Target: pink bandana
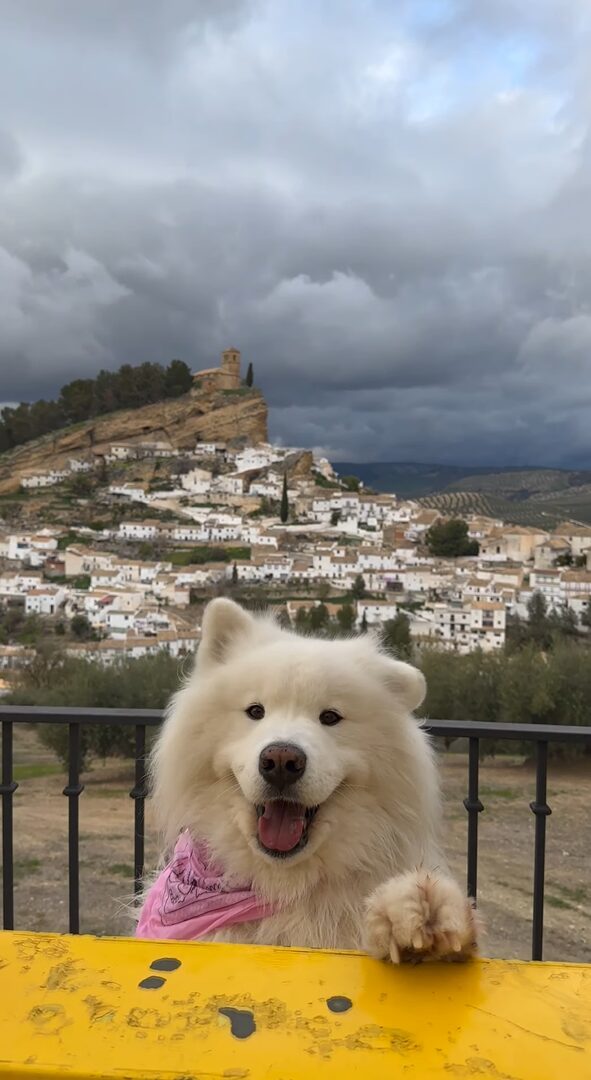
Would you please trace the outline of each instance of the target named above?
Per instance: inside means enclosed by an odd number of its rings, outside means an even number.
[[[187,831],[178,838],[172,860],[160,874],[145,897],[135,935],[140,938],[194,940],[229,925],[261,919],[273,913],[273,908],[258,898],[248,885],[232,886],[225,883],[222,869],[211,860],[205,844],[193,841]]]

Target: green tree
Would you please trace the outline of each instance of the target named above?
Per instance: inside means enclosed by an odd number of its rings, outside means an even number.
[[[555,641],[553,648],[544,654],[532,640],[519,650],[508,655],[500,651],[485,653],[478,651],[466,655],[452,654],[442,650],[428,649],[420,651],[420,664],[427,681],[427,697],[419,713],[424,716],[454,720],[477,719],[492,725],[499,720],[523,724],[534,723],[584,725],[591,723],[591,666],[588,661],[588,649],[573,640],[562,638]],[[532,755],[532,744],[492,740],[483,745],[484,752],[508,750]],[[552,754],[565,755],[565,748],[550,743],[549,749]],[[585,753],[582,749],[571,748],[568,753]]]
[[[555,610],[550,614],[549,621],[550,626],[556,635],[560,638],[573,638],[578,636],[579,630],[577,618],[574,612],[566,606],[562,606],[559,610]]]
[[[155,363],[145,362],[136,369],[138,380],[142,388],[142,403],[154,403],[162,400],[166,397],[165,384],[165,372],[162,366]]]
[[[283,629],[288,630],[292,630],[292,625],[287,608],[282,606],[279,610],[277,614],[277,622],[279,626]]]
[[[93,398],[91,415],[95,416],[114,411],[120,406],[120,402],[118,392],[118,378],[116,373],[102,369],[94,379],[93,394]]]
[[[5,406],[2,410],[2,419],[10,447],[17,446],[27,441],[33,437],[33,430],[30,412],[30,405],[25,402],[21,402],[18,406],[14,407],[10,406]]]
[[[59,672],[64,660],[60,644],[44,636],[44,638],[36,643],[35,651],[32,659],[27,665],[24,673],[19,677],[19,686],[25,677],[27,685],[43,695],[46,688],[50,686],[55,679],[59,679]],[[12,694],[9,700],[13,700]]]
[[[70,584],[75,589],[86,590],[90,588],[91,579],[90,575],[86,574],[81,574],[71,579]]]
[[[164,379],[164,396],[167,398],[175,398],[189,392],[192,386],[193,380],[192,372],[186,363],[178,359],[173,359],[165,370]]]
[[[72,634],[80,640],[88,640],[93,634],[92,627],[86,615],[82,614],[75,614],[71,620],[70,627]]]
[[[412,649],[412,644],[410,630],[410,622],[407,615],[403,612],[398,612],[394,618],[386,621],[383,625],[382,630],[382,637],[383,643],[388,650],[392,652],[395,656],[406,659],[410,657]]]
[[[523,647],[529,639],[527,622],[516,613],[508,613],[506,623],[506,640],[505,649],[508,654]]]
[[[129,364],[123,364],[118,371],[117,384],[117,390],[120,406],[122,408],[135,408],[142,404],[143,400],[141,389],[138,385],[135,368]]]
[[[288,497],[287,474],[284,472],[283,479],[283,484],[280,508],[280,519],[283,524],[287,523],[289,516],[289,501]]]
[[[4,605],[0,605],[0,624],[2,628],[4,636],[2,643],[8,643],[15,639],[22,628],[25,621],[24,611],[22,607],[8,607]]]
[[[353,632],[355,626],[356,614],[354,607],[350,603],[346,603],[341,606],[337,612],[336,618],[339,629],[343,634],[349,634]]]
[[[477,555],[479,551],[479,546],[477,542],[470,539],[468,535],[468,525],[463,519],[450,519],[452,520],[435,524],[427,531],[425,540],[431,554],[438,557],[455,557]]]
[[[566,552],[558,556],[553,560],[553,565],[556,567],[571,567],[573,564],[573,557],[570,552]]]
[[[309,610],[303,607],[298,607],[296,614],[295,623],[296,631],[303,634],[309,632]]]
[[[364,609],[360,625],[360,632],[365,635],[368,631],[368,627],[367,614],[365,609]]]
[[[527,637],[543,649],[551,647],[552,642],[552,625],[548,613],[548,606],[544,595],[538,591],[534,591],[527,605],[528,616]]]
[[[107,484],[109,479],[109,474],[107,462],[105,455],[101,455],[99,459],[98,468],[98,477],[99,483],[103,484]]]
[[[19,643],[25,645],[37,645],[44,635],[44,628],[42,620],[35,614],[30,614],[24,618],[16,636]]]
[[[237,585],[239,581],[239,575],[237,566],[234,562],[232,572],[232,585]]]
[[[357,600],[361,599],[365,596],[367,591],[366,588],[365,581],[362,574],[358,574],[356,577],[351,589],[351,594],[353,598]]]
[[[566,606],[550,610],[543,594],[537,591],[532,594],[527,606],[527,619],[523,620],[518,615],[512,615],[507,621],[507,651],[512,653],[532,643],[538,650],[546,652],[565,640],[578,638],[579,634],[579,626],[574,612]]]
[[[78,498],[86,498],[91,495],[94,487],[93,480],[86,474],[79,473],[74,476],[69,485],[71,492]]]
[[[93,379],[77,379],[63,386],[60,392],[58,403],[59,407],[65,418],[66,423],[73,424],[88,419],[92,413],[94,383]]]
[[[253,387],[254,377],[253,365],[251,361],[248,366],[245,381],[246,387]]]
[[[483,653],[478,651],[464,655],[454,654],[438,649],[425,649],[420,652],[420,666],[427,681],[427,696],[420,711],[422,715],[437,719],[446,718],[454,721],[478,719],[488,723],[493,723],[500,719],[501,711],[499,702],[501,670],[509,662],[502,653]]]
[[[310,630],[314,633],[327,629],[329,622],[329,615],[327,607],[323,602],[312,607],[309,611],[308,620]]]
[[[341,478],[341,483],[346,490],[353,492],[358,492],[361,486],[361,482],[359,478],[353,475],[348,475]]]
[[[154,656],[131,660],[122,660],[106,665],[83,659],[64,657],[56,650],[51,651],[45,647],[38,651],[32,663],[21,672],[17,686],[8,699],[11,704],[116,708],[163,708],[174,691],[179,688],[182,671],[178,660],[161,651]],[[135,735],[133,727],[82,725],[80,734],[84,768],[94,757],[134,757]],[[68,724],[47,725],[43,724],[40,733],[41,740],[53,750],[65,765],[68,758]]]
[[[30,410],[31,438],[37,438],[58,428],[64,424],[64,417],[57,402],[40,400],[30,405]]]
[[[330,522],[332,527],[334,527],[338,525],[340,521],[341,517],[341,511],[337,509],[332,511],[331,516]]]

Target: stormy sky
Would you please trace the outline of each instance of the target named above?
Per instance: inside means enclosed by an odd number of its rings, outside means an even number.
[[[125,363],[181,357],[195,367],[212,365],[223,346],[238,345],[271,404],[271,436],[288,444],[321,447],[336,460],[411,460],[471,464],[555,464],[591,466],[591,12],[585,0],[168,0],[0,0],[0,401],[53,396],[64,381]]]

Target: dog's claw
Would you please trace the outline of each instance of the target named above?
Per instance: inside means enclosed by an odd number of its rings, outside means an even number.
[[[462,950],[462,944],[458,934],[457,933],[453,933],[449,935],[451,950],[456,953],[460,953]]]

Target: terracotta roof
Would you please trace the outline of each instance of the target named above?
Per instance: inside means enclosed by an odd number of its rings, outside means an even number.
[[[591,542],[591,527],[576,523],[566,521],[557,525],[553,531],[554,535],[577,536],[582,536],[589,537]]]
[[[569,547],[569,543],[566,539],[562,539],[557,536],[551,536],[550,538],[543,540],[538,546],[539,548],[546,547],[550,548],[553,550],[563,550]],[[590,542],[591,540],[591,534],[590,536]]]

